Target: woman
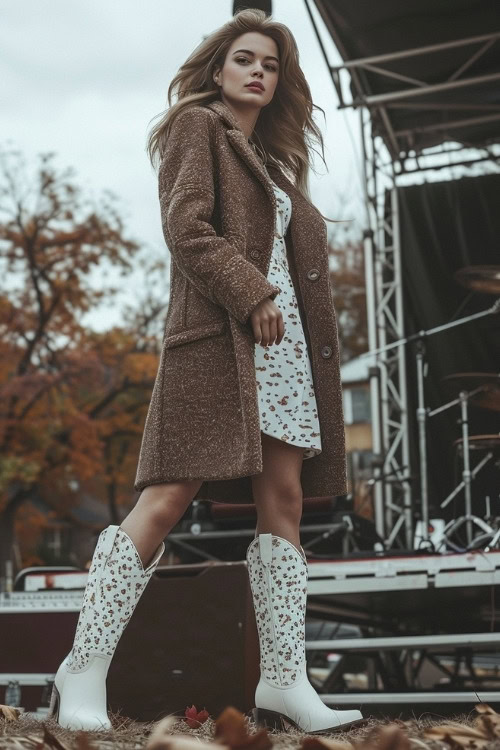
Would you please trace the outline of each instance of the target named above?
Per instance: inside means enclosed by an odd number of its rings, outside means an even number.
[[[194,51],[169,86],[168,101],[175,87],[179,99],[154,129],[149,142],[149,157],[160,154],[159,193],[164,236],[172,257],[170,294],[161,358],[145,426],[135,485],[141,497],[120,526],[109,526],[100,535],[93,558],[73,647],[57,672],[50,712],[66,727],[90,729],[111,726],[106,711],[106,676],[116,645],[164,550],[163,540],[196,497],[218,502],[255,502],[258,514],[257,533],[246,554],[260,638],[261,676],[256,693],[256,720],[272,725],[284,720],[308,732],[344,730],[362,720],[360,711],[335,711],[326,707],[309,683],[306,672],[304,625],[306,606],[307,562],[298,536],[303,496],[325,496],[346,493],[345,448],[336,318],[331,297],[325,221],[307,197],[308,131],[322,138],[313,121],[310,91],[299,65],[296,43],[289,29],[258,10],[245,10],[206,38]]]

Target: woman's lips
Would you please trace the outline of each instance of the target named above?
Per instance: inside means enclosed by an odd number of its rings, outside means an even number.
[[[247,85],[246,87],[252,90],[261,92],[262,94],[263,90],[263,89],[258,86],[254,84],[250,84],[252,85]]]

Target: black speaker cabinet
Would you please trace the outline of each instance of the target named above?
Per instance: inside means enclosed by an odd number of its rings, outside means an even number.
[[[226,706],[231,705],[245,713],[254,706],[254,695],[259,676],[259,644],[246,562],[239,561],[167,566],[158,566],[147,586],[119,642],[108,672],[107,689],[110,710],[139,721],[157,720],[171,713],[182,712],[193,704],[201,711],[204,707],[215,719]]]

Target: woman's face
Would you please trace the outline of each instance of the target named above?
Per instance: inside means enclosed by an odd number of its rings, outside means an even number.
[[[258,111],[272,100],[278,82],[279,72],[279,51],[276,42],[270,37],[257,32],[248,32],[235,39],[229,49],[222,69],[215,74],[214,78],[220,87],[222,100],[238,110],[247,109],[254,109]],[[248,87],[251,82],[261,84],[261,87]]]

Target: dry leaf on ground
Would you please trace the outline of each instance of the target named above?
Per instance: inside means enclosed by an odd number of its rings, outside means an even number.
[[[398,723],[392,722],[387,725],[374,727],[361,742],[356,743],[356,750],[372,750],[376,746],[377,750],[411,750],[411,744],[407,733]]]
[[[306,736],[302,741],[299,750],[324,750],[325,747],[328,750],[355,750],[355,745],[348,741],[341,741],[330,739],[326,737],[316,736]]]
[[[489,746],[492,741],[500,737],[500,715],[487,704],[484,703],[474,706],[479,715],[474,720],[472,727],[454,722],[446,725],[437,726],[425,730],[424,736],[434,739],[440,739],[453,746],[457,746],[471,750],[480,750]]]
[[[79,731],[76,736],[76,745],[75,750],[96,750],[96,746],[90,743],[88,732],[83,731]]]
[[[431,739],[439,739],[453,746],[457,746],[473,750],[477,750],[488,747],[491,741],[486,732],[463,724],[455,723],[450,723],[429,728],[424,731],[425,737]]]
[[[498,738],[500,737],[500,714],[499,714],[487,704],[477,704],[475,708],[479,715],[479,716],[474,719],[474,725],[478,728],[484,730],[491,739]]]
[[[209,717],[209,713],[204,709],[199,712],[193,704],[191,707],[187,707],[185,711],[185,715],[184,719],[188,726],[195,729],[200,727]]]
[[[151,733],[144,750],[229,750],[225,745],[212,742],[202,742],[195,736],[187,734],[172,734],[170,731],[173,725],[177,722],[178,718],[169,716],[159,721]]]
[[[267,750],[272,747],[272,742],[266,729],[262,728],[253,734],[249,734],[245,715],[232,706],[225,708],[215,722],[215,738],[227,745],[233,750],[240,748],[249,748],[252,750]]]
[[[17,708],[10,706],[0,704],[0,718],[4,718],[8,721],[13,721],[18,720],[21,712]]]
[[[43,735],[42,739],[43,743],[40,747],[46,748],[50,748],[50,750],[72,750],[69,746],[62,742],[43,724]]]

